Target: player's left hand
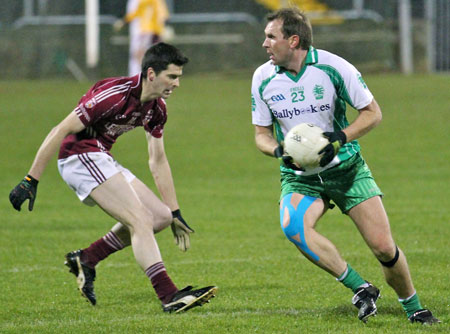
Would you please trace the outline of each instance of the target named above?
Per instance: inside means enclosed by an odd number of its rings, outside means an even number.
[[[334,132],[324,132],[322,135],[329,140],[329,144],[325,146],[322,150],[318,152],[319,155],[323,154],[320,162],[320,166],[323,167],[330,163],[337,154],[342,146],[346,143],[347,139],[346,135],[343,131],[339,130]]]
[[[171,227],[174,237],[174,241],[183,252],[190,248],[190,238],[189,234],[195,231],[190,227],[188,225],[181,215],[180,209],[179,209],[172,212],[173,220]]]
[[[31,175],[27,175],[10,193],[9,198],[11,203],[16,210],[21,211],[21,205],[29,198],[29,203],[28,207],[29,211],[33,211],[34,202],[36,197],[37,191],[38,180],[34,179]]]

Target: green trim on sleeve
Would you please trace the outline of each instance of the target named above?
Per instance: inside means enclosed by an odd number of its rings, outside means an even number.
[[[272,119],[274,127],[274,131],[276,136],[276,138],[279,144],[281,144],[282,141],[284,141],[284,136],[280,125],[277,119],[272,115]]]
[[[270,82],[277,74],[276,72],[275,74],[274,74],[268,78],[264,79],[261,83],[258,90],[261,98],[264,102],[263,96],[263,92],[264,90]]]
[[[337,93],[339,97],[343,99],[348,103],[354,108],[356,109],[354,106],[353,101],[352,101],[345,85],[345,84],[344,80],[339,72],[333,67],[329,65],[319,64],[313,66],[325,72],[330,78],[330,79],[335,87]]]

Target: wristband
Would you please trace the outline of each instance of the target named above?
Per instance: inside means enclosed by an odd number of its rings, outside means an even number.
[[[33,186],[37,186],[37,185],[39,181],[35,179],[35,178],[28,174],[24,177],[25,180]]]

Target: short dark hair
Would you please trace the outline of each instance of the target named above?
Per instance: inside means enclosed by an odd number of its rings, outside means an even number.
[[[150,47],[146,52],[143,58],[141,68],[143,77],[146,78],[147,76],[147,71],[151,66],[157,75],[162,71],[167,69],[170,64],[173,64],[178,66],[182,66],[188,63],[189,59],[183,55],[181,51],[174,46],[166,43],[160,42]]]
[[[293,35],[299,35],[300,41],[298,48],[302,47],[301,48],[305,50],[308,50],[312,44],[312,28],[309,20],[303,12],[293,6],[292,8],[283,8],[277,11],[268,14],[266,18],[268,22],[270,22],[278,19],[283,22],[282,27],[282,32],[285,39],[286,39]]]

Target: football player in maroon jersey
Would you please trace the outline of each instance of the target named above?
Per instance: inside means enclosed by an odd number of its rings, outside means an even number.
[[[178,86],[183,67],[189,61],[176,47],[165,43],[159,43],[148,49],[142,62],[142,73],[131,77],[115,77],[99,81],[81,98],[76,108],[63,120],[51,130],[40,147],[26,177],[10,192],[10,202],[18,211],[25,200],[29,200],[28,209],[32,211],[36,196],[38,181],[51,158],[59,148],[58,167],[62,178],[85,204],[99,206],[118,222],[107,234],[86,248],[71,252],[66,255],[66,264],[77,278],[78,285],[82,294],[95,306],[96,300],[93,283],[96,275],[95,267],[98,262],[115,252],[131,245],[137,262],[149,278],[165,312],[179,312],[201,305],[214,296],[218,287],[210,286],[195,290],[190,286],[179,290],[167,274],[154,234],[171,226],[176,242],[183,252],[190,247],[189,234],[193,232],[181,215],[170,167],[164,149],[163,132],[167,117],[166,100]],[[150,169],[161,197],[161,200],[141,181],[116,161],[110,152],[112,146],[120,135],[137,127],[143,127],[147,135]]]

